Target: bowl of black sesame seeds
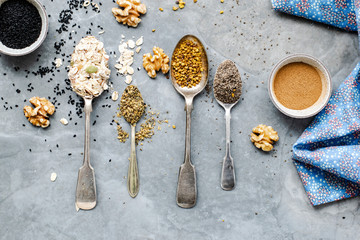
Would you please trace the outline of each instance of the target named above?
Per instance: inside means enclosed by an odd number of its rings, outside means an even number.
[[[42,4],[36,0],[0,0],[0,53],[12,56],[22,56],[30,53],[37,49],[42,44],[46,37],[48,30],[48,17]]]

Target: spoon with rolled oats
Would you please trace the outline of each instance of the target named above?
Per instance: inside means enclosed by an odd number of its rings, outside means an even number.
[[[80,96],[83,97],[85,104],[84,108],[85,116],[85,133],[84,156],[83,166],[79,169],[77,186],[76,191],[76,206],[81,209],[88,210],[93,209],[96,205],[96,192],[95,175],[94,170],[90,163],[90,114],[92,111],[92,100],[96,97],[100,96],[103,91],[108,89],[107,82],[110,76],[110,70],[108,67],[108,63],[109,57],[106,53],[102,42],[98,41],[94,36],[88,36],[80,40],[73,53],[70,64],[70,68],[68,76],[71,82],[72,89]]]

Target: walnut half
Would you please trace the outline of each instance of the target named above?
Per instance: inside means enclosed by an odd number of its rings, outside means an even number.
[[[129,26],[133,27],[137,27],[138,25],[141,21],[140,17],[139,19],[140,14],[145,14],[146,12],[146,5],[141,3],[140,0],[117,0],[116,3],[118,4],[120,8],[112,8],[112,12],[114,16],[119,23],[127,24]]]
[[[143,66],[148,73],[148,74],[151,78],[155,78],[156,76],[156,72],[160,70],[161,69],[164,74],[168,73],[169,69],[169,58],[164,52],[161,48],[155,46],[154,45],[153,50],[154,55],[152,57],[150,53],[148,53],[143,55]]]
[[[254,128],[253,129],[251,135],[251,140],[257,148],[261,149],[264,151],[272,151],[274,142],[278,141],[279,137],[277,133],[271,126],[267,126],[263,124],[261,124]]]
[[[49,126],[50,122],[48,119],[50,117],[47,115],[52,115],[55,111],[55,106],[48,100],[44,98],[35,97],[31,97],[33,98],[30,98],[29,102],[35,106],[34,110],[31,106],[25,106],[23,110],[24,110],[25,117],[27,117],[29,122],[36,126],[40,127],[45,128]]]

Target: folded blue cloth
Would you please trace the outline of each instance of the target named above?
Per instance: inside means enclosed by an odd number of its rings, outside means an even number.
[[[360,62],[353,71],[332,96],[326,107],[319,113],[293,146],[293,158],[299,174],[312,205],[317,205],[342,199],[360,195],[360,152]]]
[[[355,0],[355,5],[353,0],[326,0],[328,1],[320,0],[272,0],[272,4],[274,9],[280,11],[290,14],[306,18],[341,28],[351,31],[357,31],[356,10],[355,6],[359,0]]]
[[[339,200],[360,195],[360,62],[353,71],[340,86],[330,99],[326,107],[318,114],[293,146],[293,156],[294,162],[307,194],[313,206]],[[357,31],[357,26],[360,26],[360,14],[360,0],[329,0],[325,1],[315,0],[272,0],[274,9],[328,24],[348,30]]]

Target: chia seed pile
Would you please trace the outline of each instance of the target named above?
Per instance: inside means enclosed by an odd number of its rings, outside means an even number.
[[[234,103],[240,99],[241,93],[242,81],[238,70],[236,66],[231,60],[226,60],[220,64],[216,72],[213,85],[215,98],[220,102],[230,104]]]
[[[22,49],[27,47],[34,43],[38,38],[40,34],[42,26],[42,21],[39,13],[35,6],[34,6],[25,0],[10,0],[3,3],[0,7],[0,41],[6,46],[13,49]]]

